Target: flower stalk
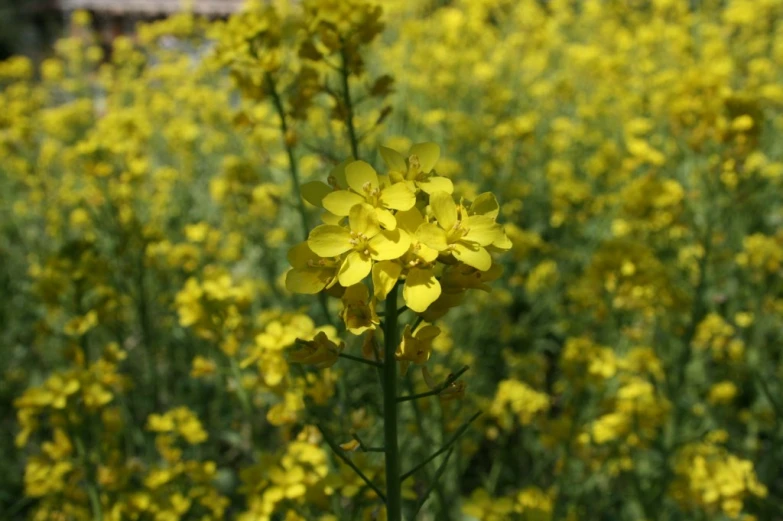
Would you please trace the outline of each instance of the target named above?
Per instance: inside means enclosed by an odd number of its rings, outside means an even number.
[[[309,236],[310,228],[307,216],[307,212],[301,192],[301,185],[294,147],[290,139],[287,115],[280,95],[273,77],[270,73],[266,73],[265,78],[268,90],[279,118],[283,144],[286,151],[293,186],[294,196],[297,202],[297,210],[299,211],[304,240]],[[331,324],[332,320],[329,311],[325,294],[319,294],[319,302],[326,320]]]
[[[354,159],[359,159],[359,142],[354,123],[354,109],[350,91],[349,80],[350,72],[348,68],[348,58],[344,47],[341,52],[341,63],[340,74],[342,82],[342,94],[346,112],[345,117],[347,130],[351,148],[352,155]]]
[[[397,425],[397,365],[395,357],[399,340],[397,304],[398,285],[394,285],[387,297],[386,304],[386,315],[384,327],[384,362],[382,370],[382,375],[385,452],[386,493],[387,521],[402,521],[400,466]]]

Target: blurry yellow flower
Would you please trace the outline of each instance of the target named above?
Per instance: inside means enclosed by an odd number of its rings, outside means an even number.
[[[312,364],[320,369],[330,367],[336,363],[345,346],[343,342],[337,344],[329,339],[323,331],[315,335],[314,340],[296,340],[299,348],[290,354],[289,359],[292,363]]]
[[[192,361],[192,366],[190,375],[194,378],[203,378],[215,374],[217,368],[215,362],[212,360],[199,355],[197,355]]]

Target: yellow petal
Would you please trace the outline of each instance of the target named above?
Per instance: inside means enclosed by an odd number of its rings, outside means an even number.
[[[375,297],[379,300],[384,300],[388,294],[397,282],[400,276],[403,267],[399,263],[389,260],[374,263],[372,270],[372,278]]]
[[[453,184],[451,180],[447,178],[438,176],[433,176],[429,178],[418,182],[415,184],[427,194],[431,194],[437,191],[442,191],[451,194],[453,191]]]
[[[405,159],[402,154],[395,150],[384,146],[379,146],[380,153],[384,161],[390,170],[403,173],[407,172],[407,167]]]
[[[414,337],[419,340],[431,341],[439,335],[441,331],[439,327],[430,324],[426,324],[419,327],[414,333]]]
[[[499,205],[494,195],[490,192],[486,192],[477,196],[469,208],[469,214],[485,215],[494,219],[499,215]]]
[[[363,161],[354,161],[345,167],[346,180],[351,189],[360,194],[364,194],[366,188],[375,189],[379,187],[379,182],[377,174],[371,165]]]
[[[332,257],[340,255],[351,249],[353,245],[351,243],[351,235],[349,231],[339,226],[324,224],[316,227],[310,233],[307,243],[311,250],[317,255],[321,257]]]
[[[419,210],[415,206],[409,210],[405,211],[398,211],[395,215],[397,221],[397,225],[411,234],[414,234],[420,225],[425,222],[424,218]]]
[[[322,213],[321,218],[322,222],[326,224],[340,225],[345,216],[339,216],[327,211]]]
[[[456,243],[453,252],[455,258],[467,265],[475,268],[481,271],[486,271],[492,266],[492,260],[490,255],[483,247],[473,244],[469,246],[464,243]]]
[[[347,189],[348,187],[345,170],[347,165],[353,162],[353,158],[349,158],[336,165],[329,173],[330,183],[333,182],[338,188],[343,189]]]
[[[354,251],[348,254],[340,268],[338,275],[338,279],[340,284],[345,287],[351,286],[360,282],[370,273],[372,266],[372,260],[367,256],[362,253]]]
[[[463,223],[468,232],[463,238],[464,241],[475,242],[483,246],[487,246],[493,243],[498,237],[501,231],[499,226],[491,217],[483,215],[474,215],[465,219]]]
[[[308,267],[310,261],[319,258],[311,250],[307,243],[308,242],[302,242],[289,249],[287,256],[287,258],[292,267],[297,268],[303,268]]]
[[[362,284],[357,284],[347,287],[343,295],[342,300],[344,302],[356,301],[357,302],[366,302],[369,296],[369,291],[366,285]]]
[[[430,195],[430,207],[441,228],[445,230],[450,230],[457,221],[457,207],[451,195],[445,192],[436,192]]]
[[[371,239],[369,242],[372,258],[378,261],[395,259],[399,258],[407,252],[411,243],[411,239],[409,235],[398,228],[394,230],[383,230]]]
[[[352,232],[363,235],[368,238],[373,237],[380,231],[380,224],[376,213],[376,209],[365,203],[359,205],[355,205],[351,210],[349,216],[349,224]]]
[[[322,199],[322,204],[325,209],[334,214],[340,216],[347,216],[353,206],[364,203],[364,198],[358,194],[345,190],[331,192]]]
[[[355,439],[352,440],[341,444],[338,446],[343,450],[349,452],[353,452],[357,450],[360,446],[360,443]]]
[[[416,204],[416,198],[415,194],[406,183],[397,183],[382,189],[380,197],[380,204],[385,207],[396,210],[409,210]]]
[[[497,238],[493,241],[492,245],[493,247],[503,251],[511,249],[513,246],[513,244],[508,236],[501,230],[498,234]]]
[[[429,173],[434,167],[440,156],[440,147],[436,144],[431,142],[422,143],[413,145],[410,150],[410,155],[414,155],[418,156],[421,170],[424,173]]]
[[[415,255],[420,259],[425,262],[429,263],[433,262],[437,259],[439,255],[438,251],[420,242],[416,246],[415,251]]]
[[[447,247],[447,236],[444,230],[434,223],[423,223],[417,228],[415,236],[420,242],[437,251],[444,251]]]
[[[305,294],[316,294],[325,288],[333,273],[325,269],[309,268],[303,269],[292,269],[287,272],[285,282],[286,289],[292,293]]]
[[[441,286],[431,269],[426,269],[412,268],[408,273],[403,290],[403,297],[408,307],[415,312],[420,313],[425,311],[441,294]]]
[[[322,207],[322,201],[326,195],[332,192],[332,188],[328,185],[320,181],[313,181],[303,184],[301,187],[301,194],[303,199],[314,206],[318,207]]]
[[[386,229],[390,230],[394,230],[397,226],[397,221],[394,215],[388,210],[381,208],[376,208],[375,212],[380,224]]]

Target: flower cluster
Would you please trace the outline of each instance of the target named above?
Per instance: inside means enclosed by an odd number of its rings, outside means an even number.
[[[325,209],[324,223],[311,231],[307,240],[291,249],[289,259],[293,267],[285,281],[290,291],[302,293],[316,293],[336,287],[348,290],[371,276],[373,284],[373,298],[383,301],[397,281],[404,280],[403,297],[407,306],[416,313],[439,316],[458,303],[465,289],[475,288],[486,289],[485,282],[499,276],[499,266],[493,262],[490,252],[509,250],[512,244],[496,220],[499,213],[498,203],[491,193],[480,194],[470,203],[454,200],[452,181],[436,174],[435,168],[441,149],[434,143],[422,143],[412,147],[407,158],[394,149],[383,147],[381,153],[388,169],[387,175],[379,175],[371,165],[362,161],[345,162],[332,170],[327,183],[314,181],[303,187],[306,199]]]

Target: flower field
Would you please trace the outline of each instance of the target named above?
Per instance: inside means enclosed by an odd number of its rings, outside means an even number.
[[[146,24],[102,47],[87,12],[74,12],[71,30],[40,63],[16,56],[0,63],[0,519],[44,521],[332,521],[783,520],[783,0],[280,0],[252,3],[223,21],[182,14]]]

